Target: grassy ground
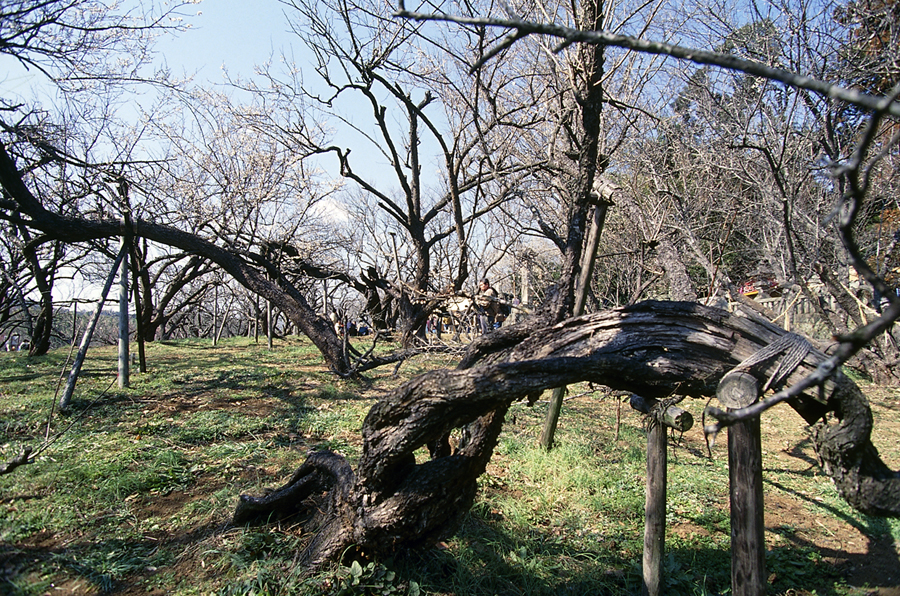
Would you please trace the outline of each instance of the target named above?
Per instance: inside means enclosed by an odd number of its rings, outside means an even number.
[[[284,482],[310,448],[329,447],[355,460],[360,451],[359,425],[375,399],[405,378],[435,366],[453,366],[452,360],[418,360],[404,365],[394,379],[389,368],[371,375],[369,384],[338,380],[324,371],[316,351],[303,339],[278,342],[274,351],[247,341],[155,343],[148,346],[149,373],[133,375],[131,389],[116,389],[114,350],[98,349],[90,352],[71,413],[51,416],[55,390],[66,361],[67,350],[33,361],[19,354],[0,353],[0,462],[7,462],[27,444],[37,448],[46,436],[57,437],[32,463],[0,478],[0,594],[416,594],[468,595],[635,594],[640,592],[645,440],[640,416],[623,405],[617,430],[617,400],[581,386],[571,387],[557,436],[558,447],[548,453],[536,447],[547,403],[512,406],[496,455],[482,479],[479,499],[456,537],[432,548],[364,567],[332,570],[309,578],[293,564],[295,553],[307,538],[296,524],[247,529],[228,525],[239,493],[255,494]],[[763,419],[769,594],[900,595],[900,522],[862,516],[843,503],[818,468],[801,419],[784,406]],[[729,592],[729,530],[726,455],[722,439],[709,456],[699,425],[703,402],[687,403],[699,424],[683,436],[673,438],[670,451],[666,579],[668,594],[721,594]],[[878,448],[894,470],[900,467],[900,389],[866,387],[875,411]]]

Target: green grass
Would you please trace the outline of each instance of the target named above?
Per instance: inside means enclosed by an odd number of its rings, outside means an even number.
[[[390,370],[374,371],[366,384],[337,379],[322,368],[320,356],[306,340],[291,338],[270,351],[246,340],[159,342],[147,345],[149,373],[133,375],[130,389],[116,389],[113,349],[91,350],[70,413],[50,416],[67,349],[33,361],[20,354],[0,353],[0,456],[6,462],[26,445],[38,447],[47,433],[56,440],[34,462],[0,478],[0,594],[35,595],[51,592],[176,594],[403,594],[484,595],[639,594],[643,530],[645,439],[641,418],[624,406],[616,438],[616,401],[580,386],[570,388],[553,450],[546,452],[536,446],[547,405],[513,404],[488,472],[481,477],[479,497],[457,533],[440,548],[426,549],[355,567],[335,568],[311,577],[293,563],[308,536],[297,524],[235,529],[228,524],[239,494],[259,494],[266,488],[281,485],[312,448],[335,448],[355,463],[361,451],[360,426],[375,398],[410,375],[435,367],[453,366],[446,358],[418,359],[403,366],[397,380]],[[765,493],[793,503],[800,515],[767,528],[769,594],[862,595],[867,587],[849,584],[815,540],[840,527],[877,540],[900,541],[900,522],[866,517],[849,509],[816,467],[783,465],[778,449],[808,458],[809,444],[799,428],[766,456]],[[668,488],[666,594],[728,594],[730,575],[727,463],[722,445],[710,459],[696,437],[670,449]]]

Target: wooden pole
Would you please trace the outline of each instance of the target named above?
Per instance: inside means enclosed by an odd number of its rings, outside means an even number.
[[[667,482],[667,461],[666,428],[656,420],[650,420],[647,435],[647,475],[645,491],[645,522],[644,545],[642,564],[642,595],[647,596],[659,596],[662,582],[665,545],[666,494]]]
[[[755,418],[728,426],[728,447],[731,519],[732,596],[765,596],[766,590],[763,488],[762,483],[762,460],[760,418]],[[751,405],[758,399],[758,384],[754,376],[741,372],[732,372],[723,377],[717,389],[717,397],[730,411]]]
[[[521,285],[520,301],[521,305],[527,307],[530,303],[530,289],[529,268],[527,264],[526,264],[521,267],[521,276],[522,280]]]
[[[584,313],[584,306],[591,278],[600,237],[605,221],[607,205],[604,201],[595,205],[592,222],[588,237],[585,251],[582,257],[581,270],[577,284],[573,316],[578,316]],[[540,441],[541,446],[545,449],[551,450],[566,388],[565,386],[553,389]]]
[[[260,303],[259,296],[255,295],[254,325],[255,344],[259,344],[260,310]]]
[[[129,287],[128,280],[128,240],[123,236],[120,251],[121,257],[119,279],[118,350],[118,362],[117,373],[118,387],[122,389],[128,387],[130,383],[129,374],[129,333],[128,300]]]
[[[266,300],[266,309],[267,331],[267,349],[272,351],[273,347],[273,339],[274,335],[273,326],[273,310],[271,302],[272,301]]]
[[[138,265],[140,261],[137,257],[138,252],[133,242],[130,251],[132,259],[132,288],[136,317],[136,336],[138,344],[139,366],[139,373],[147,373],[143,320],[142,315]]]
[[[228,304],[222,315],[221,319],[217,328],[214,332],[215,333],[214,346],[221,339],[224,329],[229,317],[233,306],[235,301],[235,297],[232,293]]]
[[[651,415],[648,425],[647,440],[647,474],[645,490],[645,522],[644,545],[642,564],[642,596],[658,596],[662,593],[665,546],[665,531],[667,488],[667,451],[666,428],[674,428],[682,432],[691,429],[694,420],[690,413],[674,405],[670,406],[660,415],[654,410],[658,402],[654,399],[647,399],[637,395],[631,395],[630,404],[632,408],[642,413]]]
[[[212,333],[212,344],[214,347],[217,345],[218,337],[217,332],[218,324],[218,291],[219,287],[218,284],[214,286],[213,316],[212,327],[211,326]]]
[[[73,302],[73,321],[71,346],[75,344],[77,337],[77,314],[78,316],[77,302]]]
[[[58,406],[61,411],[67,410],[70,404],[74,392],[74,388],[86,355],[87,350],[92,338],[93,333],[98,322],[102,311],[103,305],[110,290],[122,259],[125,253],[120,250],[105,284],[92,319],[87,326],[83,335],[81,343],[68,378],[65,390],[59,402]]]
[[[600,236],[603,229],[608,208],[608,204],[600,201],[594,208],[592,223],[587,241],[586,249],[580,274],[577,284],[576,300],[574,310],[574,316],[578,316],[584,313],[584,307],[593,273]]]

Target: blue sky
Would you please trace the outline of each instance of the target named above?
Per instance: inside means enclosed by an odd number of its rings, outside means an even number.
[[[255,65],[264,63],[273,56],[277,58],[282,48],[303,51],[303,46],[289,28],[284,12],[287,7],[277,0],[203,0],[197,4],[184,7],[181,12],[190,28],[178,34],[161,36],[156,45],[159,60],[164,60],[175,76],[197,73],[196,82],[223,83],[223,65],[232,77],[251,76]],[[0,55],[0,82],[7,97],[12,93],[28,96],[30,87],[46,85],[41,74],[33,70],[27,71],[15,60],[6,55]]]
[[[272,60],[274,73],[278,74],[282,52],[292,58],[296,65],[308,73],[304,76],[306,88],[314,87],[320,81],[310,68],[313,63],[312,53],[290,28],[285,13],[292,14],[296,10],[276,0],[203,0],[198,4],[183,11],[190,28],[176,36],[166,36],[157,43],[159,58],[165,61],[174,76],[196,74],[194,82],[198,84],[226,85],[224,69],[232,80],[253,77],[255,67]],[[351,96],[336,102],[334,109],[363,114],[362,127],[367,127],[365,116],[372,110],[362,98]],[[373,161],[355,160],[354,169],[375,177],[386,164]],[[341,133],[342,126],[336,126],[337,141],[345,146],[359,141],[358,135]],[[337,162],[331,157],[324,166],[337,172]]]
[[[159,42],[157,48],[174,74],[191,73],[198,71],[198,81],[207,80],[213,83],[223,82],[222,66],[233,76],[252,76],[254,66],[266,62],[273,55],[277,57],[281,49],[293,45],[295,50],[302,46],[290,31],[284,15],[285,6],[277,0],[204,0],[198,4],[187,9],[195,9],[193,14],[186,15],[185,20],[192,27],[176,37],[168,36]]]
[[[165,62],[174,77],[180,78],[184,75],[195,75],[194,82],[198,85],[225,85],[224,68],[232,79],[252,77],[256,66],[273,59],[277,67],[282,52],[293,56],[298,66],[305,70],[311,62],[307,47],[291,31],[284,12],[293,10],[277,0],[203,0],[197,4],[183,7],[180,12],[189,28],[181,33],[164,35],[156,42],[157,59]],[[16,60],[0,54],[0,85],[6,98],[19,94],[24,99],[31,97],[33,89],[44,96],[53,89],[38,72],[26,72]],[[354,152],[354,169],[373,179],[387,176],[380,186],[387,190],[396,184],[381,156],[373,152],[357,148]],[[359,115],[364,127],[371,109],[367,104],[349,99],[341,102],[344,111]],[[337,142],[344,146],[357,146],[359,134],[348,134],[337,131]],[[321,165],[329,171],[336,171],[337,164],[332,155]],[[120,114],[127,119],[128,107],[124,107]],[[310,73],[309,82],[316,83],[316,77]]]
[[[305,48],[290,31],[284,15],[285,6],[276,0],[204,0],[197,4],[183,8],[184,22],[190,24],[190,29],[176,35],[166,35],[159,39],[156,48],[159,60],[164,60],[176,77],[196,73],[195,83],[221,84],[225,82],[222,69],[224,65],[232,77],[251,77],[255,66],[269,60],[273,55],[277,58],[282,48],[292,47],[298,56]],[[43,95],[52,93],[52,88],[38,71],[26,71],[18,61],[6,55],[0,55],[0,82],[4,97],[10,98],[19,95],[24,99],[31,97],[33,92]],[[64,282],[57,284],[58,298],[69,299],[69,291],[83,298],[94,299],[99,296],[99,288],[83,287],[75,291]]]

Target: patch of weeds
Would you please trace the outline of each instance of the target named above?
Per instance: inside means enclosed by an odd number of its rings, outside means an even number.
[[[0,507],[0,543],[14,544],[45,529],[52,524],[52,514],[45,508],[36,508],[17,504],[14,499]]]
[[[730,551],[728,545],[720,546],[690,539],[677,539],[667,542],[667,552],[663,567],[663,575],[662,580],[665,594],[676,596],[691,596],[699,594],[721,594],[729,591],[731,582]],[[637,559],[631,570],[632,576],[636,578],[639,587],[641,581],[641,563]]]
[[[674,523],[681,521],[688,521],[702,526],[711,532],[721,531],[729,534],[729,519],[727,511],[721,504],[728,502],[728,475],[727,466],[719,462],[706,460],[698,462],[670,464],[668,469],[667,488],[667,522]]]
[[[833,567],[825,563],[820,553],[813,549],[793,545],[773,548],[766,553],[765,563],[769,586],[779,593],[796,586],[804,586],[808,588],[829,586],[840,578],[840,573]]]
[[[193,482],[193,475],[190,469],[190,465],[182,453],[167,449],[156,450],[142,450],[129,467],[130,474],[111,480],[110,488],[115,491],[117,497],[127,496],[138,492],[155,492],[164,494],[176,490],[182,490]]]
[[[51,592],[55,587],[52,578],[33,574],[24,573],[13,577],[5,576],[0,577],[0,594],[12,596],[41,596]]]
[[[365,595],[402,596],[419,596],[420,592],[419,584],[414,581],[401,581],[395,572],[380,564],[371,562],[363,566],[359,561],[353,561],[349,567],[341,567],[330,576],[319,580],[319,587],[323,590],[322,595],[335,596],[361,596]]]
[[[196,453],[196,457],[207,461],[213,466],[218,463],[223,464],[239,460],[254,459],[252,460],[263,459],[268,455],[265,450],[260,447],[259,443],[253,442],[242,442],[225,441],[218,443],[214,443],[206,446],[201,450]]]
[[[278,552],[296,552],[300,546],[298,537],[267,529],[250,529],[242,533],[240,547],[232,555],[235,562],[240,566],[248,566],[250,562]]]
[[[57,482],[67,486],[70,498],[82,499],[87,503],[96,503],[104,507],[121,501],[135,493],[166,493],[184,488],[191,484],[193,477],[188,463],[180,452],[151,445],[137,445],[127,441],[114,445],[107,442],[102,456],[98,454],[89,459],[74,460],[78,462],[60,472]]]
[[[345,407],[348,402],[340,402],[340,406],[333,404],[322,405],[315,413],[311,413],[297,422],[298,432],[311,440],[315,440],[320,448],[345,451],[358,450],[353,448],[350,439],[357,437],[366,413],[366,409],[359,407]]]
[[[128,542],[121,540],[111,540],[83,548],[62,552],[51,557],[50,563],[64,575],[78,577],[88,582],[103,592],[111,592],[118,583],[132,573],[146,569],[153,562],[152,558],[157,549],[153,546],[145,544]]]
[[[226,438],[231,439],[237,439],[247,436],[252,436],[270,429],[269,424],[266,420],[227,411],[203,411],[179,418],[170,435],[172,439],[183,444],[196,445],[209,444]]]
[[[219,560],[212,564],[219,570],[215,573],[224,579],[224,583],[215,593],[219,596],[225,596],[253,594],[260,596],[269,596],[314,593],[310,588],[314,582],[307,577],[304,569],[294,564],[294,558],[301,545],[300,538],[271,530],[259,529],[252,529],[241,532],[237,537],[237,541],[226,551],[209,551],[207,555],[219,555]]]
[[[214,593],[218,596],[278,596],[294,594],[313,593],[302,588],[310,584],[298,570],[287,565],[269,565],[261,564],[254,566],[253,570],[240,579],[230,581]]]
[[[235,495],[234,489],[229,487],[218,490],[205,498],[196,500],[186,504],[174,519],[177,521],[188,522],[192,524],[197,524],[220,516],[224,512],[228,512],[234,503]]]
[[[842,370],[846,376],[858,385],[868,384],[872,382],[872,377],[858,369],[847,366],[845,366]]]
[[[730,514],[727,510],[712,507],[708,507],[690,519],[690,521],[712,533],[718,532],[727,535],[730,533]]]
[[[332,401],[355,400],[359,399],[358,393],[354,391],[350,391],[337,387],[332,384],[326,384],[317,388],[315,395],[316,398],[327,401]]]

